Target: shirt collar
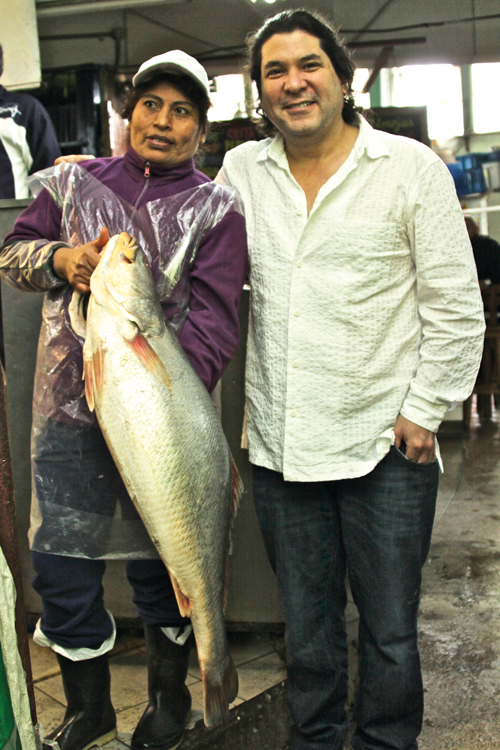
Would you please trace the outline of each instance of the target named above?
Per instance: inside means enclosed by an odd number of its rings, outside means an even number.
[[[357,162],[365,151],[369,158],[375,159],[390,155],[387,147],[379,131],[376,131],[361,115],[357,115],[357,124],[359,128],[359,134],[354,146],[352,153],[353,157]],[[270,159],[276,162],[278,166],[288,171],[289,167],[285,149],[283,136],[278,132],[274,138],[269,140],[267,144],[257,158],[258,163]]]

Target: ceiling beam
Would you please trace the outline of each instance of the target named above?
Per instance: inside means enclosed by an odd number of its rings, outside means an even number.
[[[80,13],[114,10],[124,10],[128,8],[136,8],[140,6],[146,6],[172,4],[176,4],[184,2],[186,0],[78,0],[74,2],[67,0],[38,0],[36,7],[37,17],[59,16]]]
[[[386,67],[388,61],[394,51],[394,46],[385,46],[380,52],[375,60],[373,69],[371,71],[362,91],[363,94],[369,93],[371,88],[375,82],[382,68]]]
[[[379,9],[363,28],[363,29],[358,32],[350,42],[356,42],[362,34],[372,26],[375,22],[395,0],[387,0]]]
[[[427,37],[424,36],[420,37],[410,37],[391,39],[376,39],[364,41],[350,42],[346,43],[346,46],[351,49],[367,48],[372,47],[389,46],[393,46],[424,44],[427,42]]]

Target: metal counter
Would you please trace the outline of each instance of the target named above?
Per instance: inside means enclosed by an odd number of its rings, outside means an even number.
[[[241,340],[237,353],[222,379],[222,419],[224,430],[245,486],[245,491],[233,529],[233,553],[230,559],[229,578],[229,594],[226,618],[230,626],[243,628],[279,624],[283,621],[279,606],[275,578],[267,560],[252,500],[251,471],[247,451],[240,448],[240,438],[243,419],[245,346],[248,320],[249,293],[245,289],[240,308]],[[27,540],[31,487],[30,464],[30,436],[32,395],[38,337],[41,319],[42,295],[17,291],[2,283],[2,303],[4,327],[9,424],[19,536],[27,613],[41,612],[41,601],[29,584],[33,574]],[[104,582],[106,604],[120,623],[130,623],[138,617],[131,600],[131,589],[126,578],[123,561],[108,561]],[[11,229],[16,217],[29,201],[0,201],[0,240]]]

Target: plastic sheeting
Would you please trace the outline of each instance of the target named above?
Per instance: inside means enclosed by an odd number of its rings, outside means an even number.
[[[0,750],[19,750],[19,740],[22,750],[36,750],[35,730],[31,721],[30,707],[25,675],[22,665],[17,645],[17,637],[15,627],[15,611],[16,591],[11,573],[1,549],[0,550],[0,641],[1,645],[0,684]]]
[[[33,550],[55,554],[97,558],[135,558],[158,556],[124,487],[97,425],[95,416],[88,409],[84,395],[82,346],[84,342],[72,329],[68,310],[73,290],[68,284],[61,286],[47,265],[47,253],[43,241],[14,244],[1,255],[4,280],[19,286],[21,277],[37,289],[44,283],[46,288],[37,358],[33,405],[32,452],[32,503],[30,545]],[[190,270],[202,237],[230,211],[239,210],[234,191],[210,182],[170,197],[150,202],[137,209],[123,201],[111,190],[78,165],[64,164],[38,173],[31,178],[31,188],[35,196],[45,187],[62,212],[60,241],[72,246],[88,243],[98,237],[104,225],[112,235],[125,231],[135,237],[147,256],[166,320],[178,332],[189,313]]]

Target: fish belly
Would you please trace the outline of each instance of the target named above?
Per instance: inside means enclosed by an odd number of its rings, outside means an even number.
[[[99,348],[100,376],[95,388],[95,409],[101,428],[122,478],[151,538],[170,573],[181,609],[192,619],[204,684],[206,726],[217,725],[227,719],[228,703],[235,699],[237,691],[237,674],[228,651],[223,612],[223,600],[230,532],[233,510],[233,472],[231,455],[214,405],[202,383],[186,358],[174,334],[167,329],[161,338],[148,340],[168,372],[171,385],[170,389],[148,371],[122,336],[113,315],[91,305],[87,321],[92,345]]]

